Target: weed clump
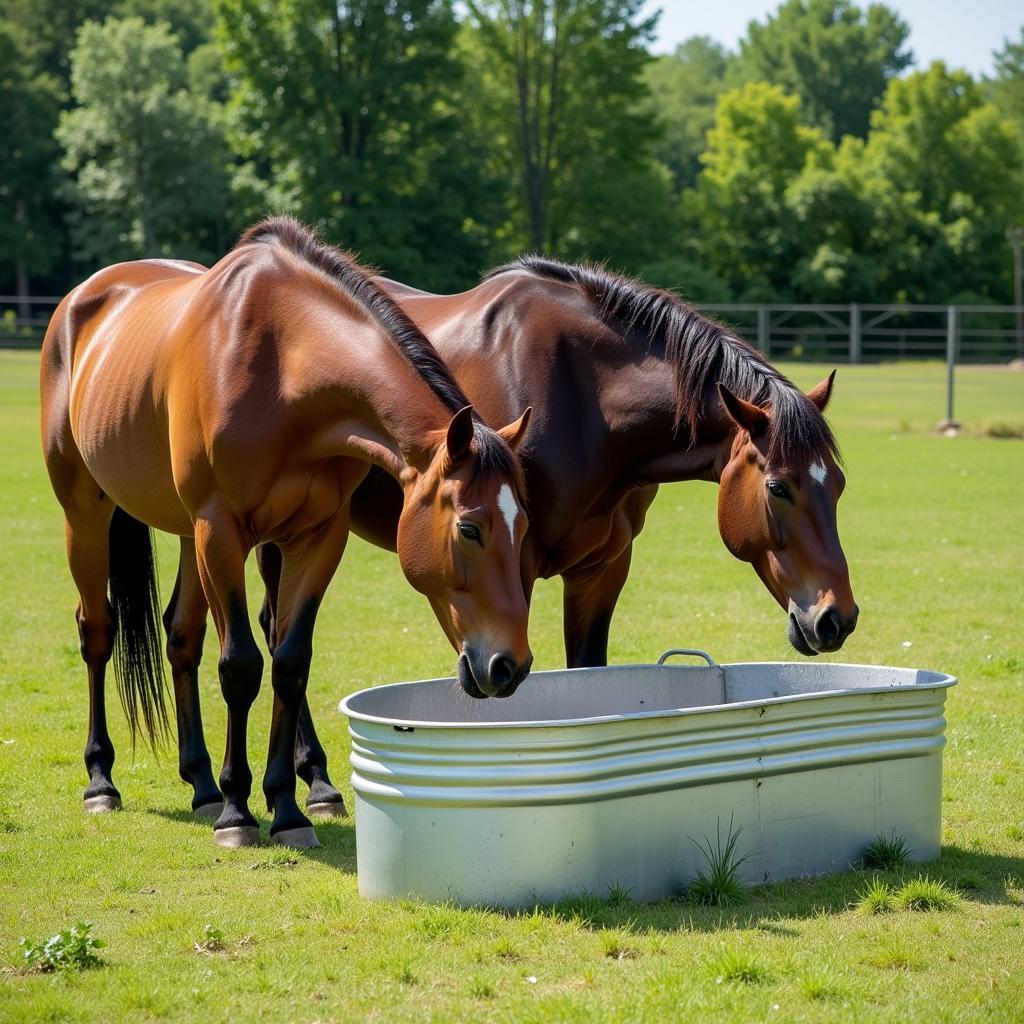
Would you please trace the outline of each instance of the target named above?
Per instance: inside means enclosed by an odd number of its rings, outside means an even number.
[[[860,912],[871,915],[890,912],[896,908],[893,890],[882,879],[875,877],[867,884],[866,888],[857,894],[858,900],[856,906]]]
[[[93,926],[90,922],[77,921],[73,928],[63,930],[42,943],[33,944],[26,937],[21,940],[27,970],[44,973],[62,971],[83,970],[99,966],[104,962],[94,951],[105,946],[104,942],[91,934]]]
[[[883,833],[876,837],[868,846],[862,856],[862,862],[865,868],[885,871],[894,871],[904,867],[909,863],[911,850],[906,840],[892,831],[887,834]]]
[[[731,819],[724,847],[721,838],[720,827],[716,827],[716,844],[714,849],[706,836],[703,845],[693,840],[707,863],[707,871],[698,870],[695,877],[685,888],[684,895],[688,900],[705,906],[730,907],[743,903],[747,896],[747,888],[742,881],[740,870],[749,855],[737,856],[738,839],[742,831],[742,826],[733,831]]]
[[[716,984],[731,983],[749,985],[757,985],[766,983],[772,980],[772,973],[748,955],[735,949],[724,949],[712,962],[712,967],[716,975]]]
[[[953,908],[959,901],[959,894],[940,879],[933,879],[927,877],[909,880],[892,895],[896,906],[902,909],[927,912],[932,911],[943,911]]]

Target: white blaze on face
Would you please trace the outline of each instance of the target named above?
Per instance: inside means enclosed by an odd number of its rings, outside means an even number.
[[[821,461],[810,466],[809,471],[810,475],[819,485],[823,485],[827,475],[827,471],[825,465]]]
[[[507,524],[513,544],[515,543],[515,523],[519,508],[510,486],[506,483],[500,487],[497,500],[498,506]]]

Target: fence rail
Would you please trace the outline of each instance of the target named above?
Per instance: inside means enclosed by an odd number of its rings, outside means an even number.
[[[699,304],[700,309],[722,319],[771,358],[856,363],[911,359],[948,359],[952,330],[955,363],[1005,363],[1024,356],[1024,306],[972,305],[844,304],[761,304]],[[59,297],[34,297],[0,296],[0,347],[38,348]]]

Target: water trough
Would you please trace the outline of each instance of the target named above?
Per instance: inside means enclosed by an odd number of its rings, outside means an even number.
[[[697,844],[742,828],[738,844],[747,881],[760,882],[846,870],[875,836],[892,831],[905,838],[917,861],[939,855],[945,694],[956,679],[940,672],[875,666],[802,663],[715,663],[703,652],[673,651],[656,664],[537,672],[508,700],[473,701],[450,678],[386,685],[351,694],[339,707],[350,719],[359,889],[369,899],[411,897],[469,905],[524,906],[587,890],[604,896],[612,885],[627,889],[637,901],[673,896],[706,863]],[[672,654],[698,654],[706,665],[668,664]]]

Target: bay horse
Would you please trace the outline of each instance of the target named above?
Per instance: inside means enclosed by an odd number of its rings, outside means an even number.
[[[72,291],[57,308],[47,332],[41,359],[42,441],[51,483],[65,515],[68,560],[80,598],[76,616],[89,687],[86,810],[109,811],[122,803],[111,776],[114,754],[105,718],[104,673],[111,654],[133,734],[142,727],[152,743],[166,730],[156,584],[150,526],[182,538],[178,577],[164,618],[177,707],[181,775],[195,787],[194,810],[215,817],[214,841],[229,848],[258,842],[258,825],[248,808],[252,779],[245,750],[248,713],[260,687],[263,660],[249,625],[243,564],[255,545],[272,541],[279,556],[272,663],[273,711],[264,787],[273,840],[294,847],[318,846],[315,830],[295,800],[297,720],[305,697],[317,608],[343,554],[350,527],[350,497],[372,466],[394,477],[401,507],[394,539],[405,576],[425,596],[458,655],[458,672],[465,688],[477,696],[509,696],[528,673],[527,606],[518,555],[527,529],[521,471],[514,453],[527,428],[530,410],[497,432],[482,423],[429,342],[360,265],[289,218],[271,218],[246,231],[234,250],[209,270],[184,262],[149,260],[109,266]],[[220,641],[219,677],[228,712],[226,754],[217,790],[202,734],[197,679],[208,607]],[[341,802],[325,776],[313,800]]]
[[[677,296],[591,264],[569,264],[531,254],[490,272],[479,286],[463,294],[438,297],[383,278],[377,280],[431,340],[478,409],[494,423],[527,404],[534,410],[531,428],[520,452],[532,514],[520,561],[528,600],[536,579],[562,576],[564,640],[568,667],[605,665],[611,618],[629,571],[633,545],[661,483],[701,479],[718,483],[718,525],[726,549],[751,565],[770,594],[786,612],[788,640],[805,657],[840,649],[859,617],[837,528],[836,505],[846,485],[836,441],[823,415],[832,391],[834,372],[806,395],[732,331],[690,307]],[[356,491],[351,502],[353,530],[373,543],[394,550],[401,497],[390,478],[373,469]],[[326,760],[304,703],[296,755],[308,775],[326,776]],[[271,544],[256,554],[268,590],[260,621],[272,633],[281,556]]]

